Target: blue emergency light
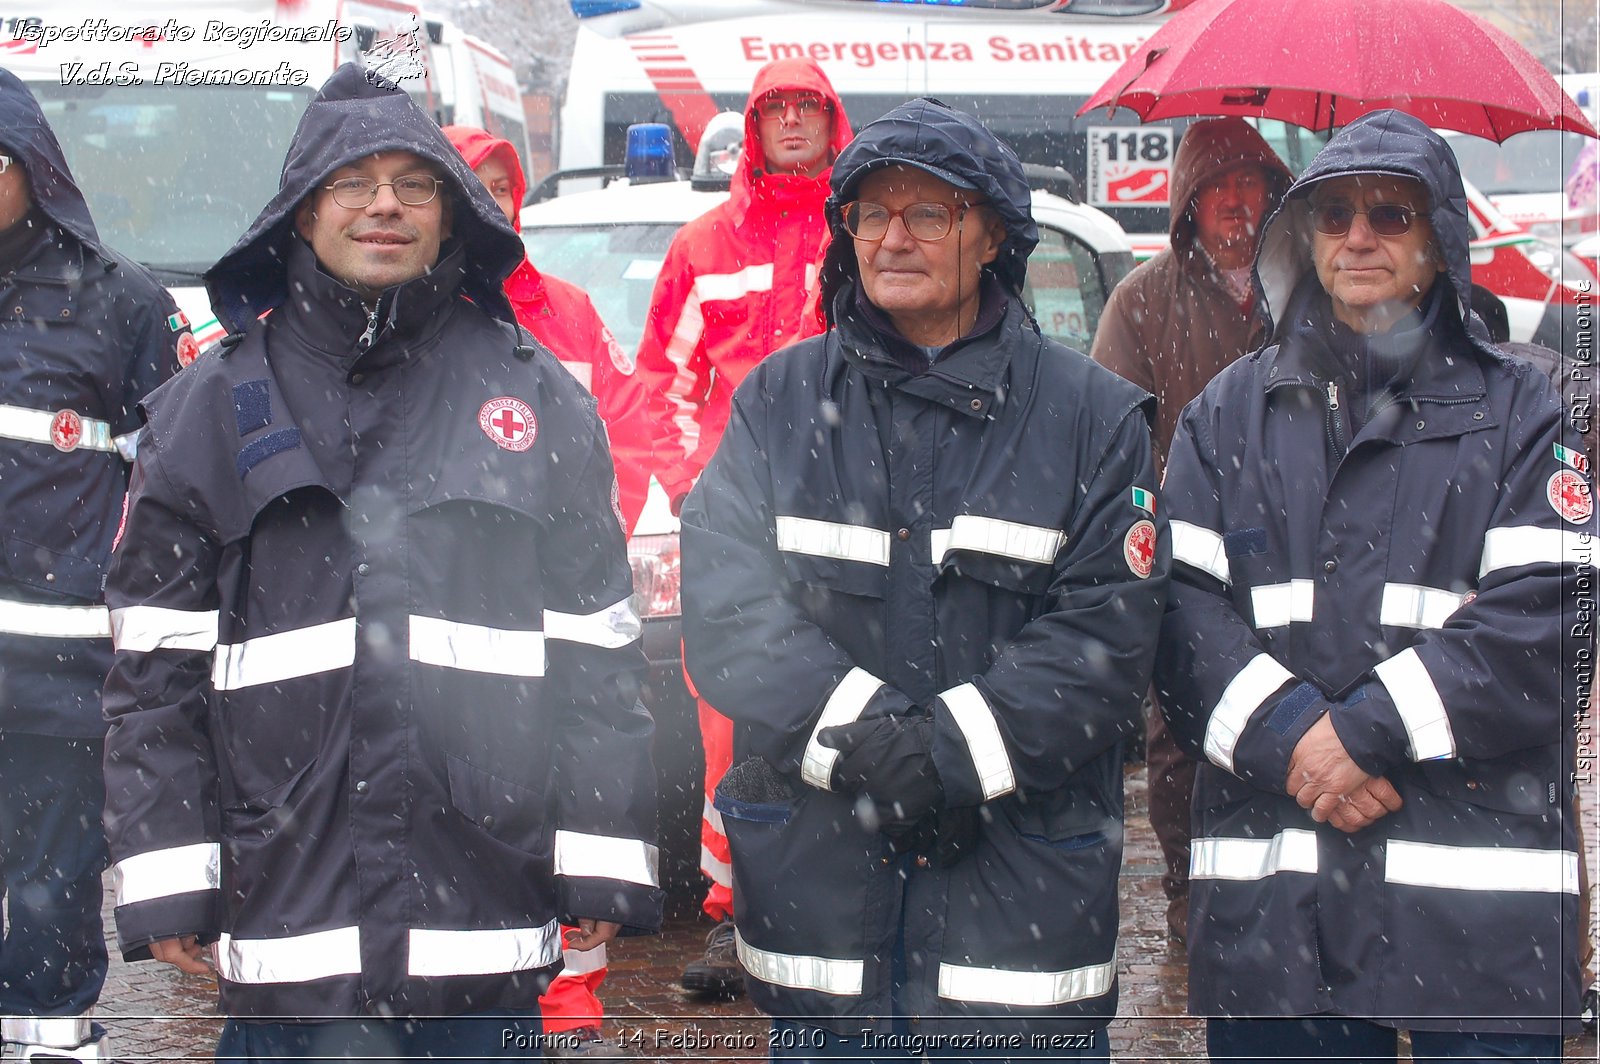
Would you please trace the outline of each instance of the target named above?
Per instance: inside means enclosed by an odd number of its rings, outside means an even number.
[[[672,131],[668,125],[657,123],[641,123],[628,126],[625,160],[625,173],[631,184],[676,180],[677,176]]]

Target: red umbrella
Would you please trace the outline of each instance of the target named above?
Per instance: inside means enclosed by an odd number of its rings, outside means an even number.
[[[1527,130],[1555,129],[1600,135],[1547,71],[1519,43],[1484,20],[1443,0],[1201,0],[1168,20],[1079,110],[1080,116],[1100,107],[1127,107],[1145,120],[1198,115],[1239,115],[1275,119],[1314,129],[1332,129],[1372,110],[1396,107],[1436,127],[1458,130],[1498,141]]]

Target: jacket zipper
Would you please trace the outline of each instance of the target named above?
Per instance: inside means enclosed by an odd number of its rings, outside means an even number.
[[[1337,459],[1342,460],[1346,453],[1346,447],[1343,440],[1342,427],[1339,423],[1339,401],[1337,383],[1330,380],[1326,387],[1327,414],[1326,418],[1328,439]]]
[[[378,327],[378,305],[374,304],[368,307],[368,318],[365,331],[359,340],[358,345],[362,351],[369,350],[373,344]]]

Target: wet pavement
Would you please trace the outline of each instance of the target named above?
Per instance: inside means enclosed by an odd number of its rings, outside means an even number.
[[[765,1059],[767,1022],[743,1000],[706,1003],[693,1000],[676,985],[682,967],[701,953],[709,922],[697,917],[694,898],[676,898],[663,935],[612,944],[610,974],[601,994],[608,1010],[608,1036],[624,1040],[630,1058],[644,1061]],[[1121,895],[1122,932],[1119,946],[1120,1014],[1109,1030],[1115,1060],[1123,1062],[1204,1060],[1202,1023],[1184,1016],[1186,964],[1182,950],[1168,941],[1160,883],[1161,859],[1146,816],[1144,771],[1131,769],[1127,779],[1128,821]],[[113,959],[98,1017],[112,1033],[117,1057],[126,1061],[208,1059],[221,1023],[215,1014],[215,981],[151,963],[123,964],[112,945]],[[1567,1041],[1565,1061],[1595,1061],[1596,1039],[1589,1037]],[[1595,839],[1595,804],[1590,804],[1584,820],[1589,839]]]

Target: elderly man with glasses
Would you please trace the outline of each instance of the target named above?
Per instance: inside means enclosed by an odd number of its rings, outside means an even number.
[[[1173,534],[1174,583],[1161,641],[1157,688],[1173,734],[1198,760],[1191,873],[1190,1010],[1205,1017],[1214,1060],[1395,1060],[1398,1029],[1410,1030],[1412,1060],[1560,1060],[1562,1033],[1577,1031],[1577,856],[1574,851],[1572,714],[1585,696],[1591,666],[1594,535],[1589,462],[1545,373],[1495,347],[1470,313],[1469,219],[1458,165],[1447,143],[1414,118],[1390,110],[1361,117],[1333,139],[1304,172],[1265,227],[1256,270],[1274,321],[1267,346],[1224,370],[1185,411],[1172,446],[1164,492]]]
[[[504,214],[436,125],[384,77],[352,65],[339,69],[309,106],[289,150],[278,194],[206,278],[213,305],[233,336],[149,399],[124,533],[107,589],[117,653],[106,688],[108,829],[117,876],[120,943],[128,959],[154,957],[196,974],[214,967],[226,1016],[218,1059],[539,1055],[538,995],[562,965],[561,923],[580,927],[566,945],[579,951],[659,926],[650,718],[636,701],[642,656],[605,432],[585,391],[516,323],[501,286],[523,251]]]
[[[866,127],[835,162],[821,298],[832,327],[759,365],[736,394],[727,433],[683,510],[684,622],[688,666],[708,699],[735,718],[735,759],[715,797],[732,845],[738,946],[754,1002],[774,1018],[772,1056],[783,1059],[1108,1060],[1105,1026],[1116,1010],[1117,881],[1122,849],[1122,743],[1138,729],[1167,581],[1165,519],[1156,503],[1147,393],[1041,334],[1021,298],[1028,256],[1039,239],[1019,159],[973,117],[916,99]]]
[[[728,199],[685,225],[674,237],[659,272],[637,359],[637,372],[646,387],[653,434],[653,470],[675,513],[717,445],[729,415],[731,397],[739,382],[771,352],[820,330],[815,304],[818,272],[828,236],[823,214],[830,165],[852,135],[842,103],[818,64],[808,58],[770,62],[757,72],[746,106],[744,140]],[[682,972],[683,988],[699,996],[734,995],[742,990],[743,974],[734,952],[728,843],[709,801],[731,756],[731,726],[710,702],[697,700],[705,758],[701,870],[711,882],[702,909],[716,924],[708,934],[706,951]]]

